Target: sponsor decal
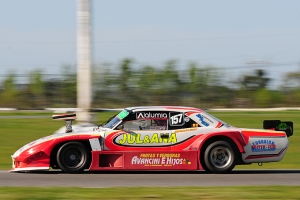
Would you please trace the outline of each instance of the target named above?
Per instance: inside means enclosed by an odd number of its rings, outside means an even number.
[[[169,153],[171,154],[165,153],[142,153],[138,156],[136,156],[132,157],[131,162],[132,165],[154,166],[166,166],[185,165],[190,165],[191,163],[188,159],[181,157],[182,156],[178,153]]]
[[[177,139],[176,134],[172,133],[173,134],[165,133],[155,133],[152,135],[146,135],[142,136],[141,134],[133,134],[127,133],[129,134],[125,134],[121,135],[122,138],[117,142],[122,145],[125,144],[152,144],[171,143],[177,143]]]
[[[210,125],[204,120],[203,115],[199,114],[195,115],[198,117],[202,125],[206,126],[206,127]]]
[[[196,128],[187,128],[185,129],[181,129],[173,131],[176,132],[174,133],[183,132],[194,131],[198,129]]]
[[[117,116],[118,118],[122,120],[123,119],[127,116],[128,116],[129,112],[125,110],[121,111]]]
[[[167,127],[165,126],[150,126],[149,129],[152,130],[167,130]]]
[[[290,127],[285,123],[281,123],[277,126],[277,130],[288,130]]]
[[[270,151],[274,151],[276,150],[276,146],[275,142],[271,140],[266,140],[267,139],[263,140],[258,140],[254,142],[252,142],[251,148],[252,152],[259,152]]]
[[[147,112],[142,112],[140,113],[136,113],[136,118],[139,119],[167,119],[168,117],[167,113],[163,113]]]
[[[185,117],[184,120],[185,122],[189,122],[190,120],[190,118],[189,117]]]
[[[202,115],[203,118],[211,123],[214,123],[211,119],[204,115]]]

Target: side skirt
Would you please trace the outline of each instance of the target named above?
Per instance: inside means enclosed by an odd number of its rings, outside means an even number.
[[[171,151],[166,152],[158,151],[121,151],[92,151],[92,162],[89,171],[104,170],[198,170],[199,166],[198,151]]]

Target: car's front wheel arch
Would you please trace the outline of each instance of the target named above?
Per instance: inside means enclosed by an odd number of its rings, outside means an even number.
[[[78,172],[74,171],[74,172],[64,170],[61,166],[58,161],[59,161],[58,156],[59,151],[62,147],[63,146],[68,143],[75,143],[79,145],[81,145],[85,146],[81,148],[85,148],[87,156],[87,162],[84,168],[87,170],[91,163],[91,148],[88,141],[74,140],[76,141],[68,141],[59,143],[54,146],[51,152],[50,157],[50,166],[54,169],[60,169],[66,172],[71,173],[78,173],[79,171],[83,171],[84,169],[83,170],[79,170]]]

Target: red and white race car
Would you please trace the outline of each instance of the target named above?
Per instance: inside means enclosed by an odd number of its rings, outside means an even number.
[[[11,172],[22,171],[60,169],[68,173],[79,173],[85,170],[93,171],[102,170],[205,170],[217,173],[228,173],[238,164],[273,162],[280,161],[286,153],[289,144],[288,137],[293,134],[293,123],[276,120],[264,120],[264,129],[249,129],[233,127],[198,108],[170,106],[147,106],[145,107],[131,107],[125,109],[102,125],[84,126],[80,124],[72,126],[72,121],[76,119],[76,114],[68,114],[54,115],[52,119],[61,119],[66,121],[67,125],[52,135],[39,139],[24,146],[12,155],[13,164]]]

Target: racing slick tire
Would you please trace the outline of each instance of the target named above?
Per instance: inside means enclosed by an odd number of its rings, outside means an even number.
[[[231,144],[225,141],[218,141],[211,143],[206,149],[204,155],[204,161],[206,166],[209,170],[210,171],[216,173],[227,173],[231,171],[235,166],[235,154],[231,145]]]
[[[83,171],[87,168],[91,161],[91,155],[88,150],[82,143],[78,142],[68,142],[60,147],[57,153],[57,162],[59,166],[64,172],[69,173],[79,173]]]

